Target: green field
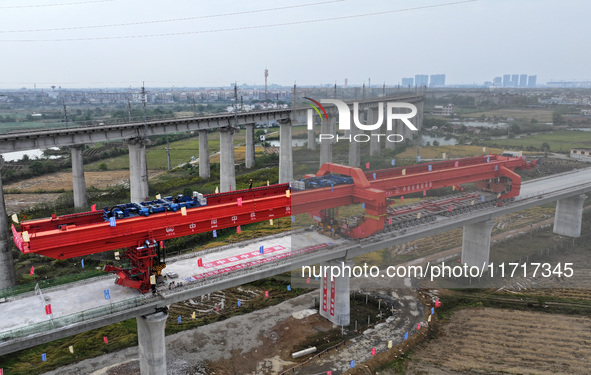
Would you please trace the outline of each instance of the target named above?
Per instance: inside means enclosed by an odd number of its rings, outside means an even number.
[[[527,135],[522,138],[493,140],[485,141],[484,144],[489,147],[510,148],[514,149],[525,150],[529,147],[540,149],[543,142],[548,143],[551,152],[569,152],[571,148],[591,148],[591,132],[579,131],[572,131],[563,130],[554,132],[539,134]]]
[[[516,119],[525,119],[527,120],[534,119],[540,122],[552,122],[552,115],[553,111],[549,109],[510,109],[507,108],[503,109],[480,110],[469,113],[471,117],[479,117],[483,115],[486,117],[494,117],[503,118],[512,117]]]
[[[192,156],[199,157],[199,139],[197,135],[196,137],[173,142],[170,143],[171,166],[174,167],[181,165],[190,161]],[[159,145],[152,147],[148,147],[146,152],[148,169],[153,170],[158,169],[167,170],[167,158],[166,145]],[[94,170],[99,170],[100,163],[105,163],[108,170],[114,170],[129,169],[129,156],[125,154],[115,157],[105,159],[85,165],[85,170],[89,171]],[[208,138],[209,154],[219,151],[220,147],[219,136],[215,133],[211,133]],[[234,134],[234,144],[245,143],[245,130]]]

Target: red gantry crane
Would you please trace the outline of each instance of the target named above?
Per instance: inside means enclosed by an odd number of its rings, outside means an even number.
[[[402,195],[473,182],[481,189],[499,194],[499,199],[507,199],[519,195],[521,177],[512,170],[532,168],[537,162],[527,162],[523,157],[486,156],[444,161],[372,171],[330,163],[324,164],[316,174],[316,179],[338,174],[346,177],[335,184],[334,179],[326,181],[317,188],[293,191],[288,183],[202,196],[204,204],[193,206],[174,203],[172,199],[130,204],[100,211],[80,213],[22,222],[19,229],[12,225],[14,244],[25,254],[34,253],[57,259],[65,259],[118,249],[126,249],[120,256],[130,260],[130,267],[125,268],[106,266],[104,270],[118,274],[116,283],[148,292],[154,283],[153,275],[160,275],[165,265],[161,241],[174,238],[304,213],[308,213],[321,222],[328,217],[331,209],[356,203],[365,203],[366,214],[358,226],[343,231],[345,235],[356,238],[367,237],[383,229],[387,214],[387,200]]]

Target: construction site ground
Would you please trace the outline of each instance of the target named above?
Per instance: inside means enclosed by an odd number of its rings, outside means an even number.
[[[244,315],[235,316],[226,320],[167,336],[167,373],[172,375],[219,374],[276,374],[287,369],[308,358],[293,360],[290,355],[296,350],[301,350],[301,345],[319,336],[325,340],[333,336],[335,345],[339,340],[340,327],[335,327],[316,313],[302,318],[309,310],[314,308],[314,300],[318,298],[318,292],[314,291],[297,297],[282,303]],[[348,345],[343,346],[320,358],[310,362],[296,373],[305,374],[325,368],[339,374],[347,370],[350,360],[356,360],[360,363],[371,358],[371,348],[385,344],[384,338],[389,338],[402,340],[404,333],[423,320],[424,309],[412,290],[408,290],[391,296],[403,301],[393,318],[369,329],[361,329],[363,325],[359,325],[361,333],[359,337],[348,341]],[[131,375],[140,374],[137,346],[87,360],[48,372],[44,375],[80,374],[101,375]],[[377,318],[372,315],[372,320]]]

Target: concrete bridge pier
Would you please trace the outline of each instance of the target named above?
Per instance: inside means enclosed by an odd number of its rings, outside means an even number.
[[[293,180],[293,163],[292,134],[291,121],[287,120],[280,123],[280,147],[279,170],[279,183],[287,183]]]
[[[461,263],[466,264],[470,267],[474,266],[481,267],[486,267],[489,261],[491,238],[491,233],[495,223],[493,219],[481,222],[467,225],[463,227],[463,235],[462,248]]]
[[[370,156],[380,156],[380,142],[378,136],[382,131],[382,127],[371,131],[370,148]],[[367,119],[366,124],[371,125],[375,124],[378,120],[379,116],[378,109],[373,108],[369,108],[367,114]]]
[[[199,176],[205,179],[210,177],[210,162],[209,158],[208,137],[208,130],[199,130]]]
[[[338,129],[337,122],[337,117],[336,115],[332,115],[329,120],[329,132],[334,135],[334,138],[330,141],[334,144],[338,143],[337,142]],[[332,147],[331,149],[331,153],[332,153]],[[332,155],[331,154],[331,159],[332,159]]]
[[[307,139],[307,149],[315,151],[316,149],[316,142],[315,131],[313,128],[312,130],[308,130]]]
[[[576,238],[580,237],[581,231],[583,207],[584,201],[588,197],[584,194],[576,196],[569,197],[558,201],[556,206],[553,233]]]
[[[141,375],[166,375],[166,355],[165,326],[168,315],[168,311],[160,311],[153,314],[142,316],[136,318],[137,324],[138,340],[139,358]]]
[[[424,103],[425,102],[421,101],[417,103],[416,102],[417,112],[417,116],[416,114],[417,119],[416,126],[419,130],[422,130],[423,122],[423,111]]]
[[[226,192],[236,190],[235,166],[233,136],[234,129],[231,127],[220,128],[220,192]]]
[[[8,230],[9,226],[7,220],[7,216],[3,192],[1,174],[0,176],[0,289],[10,288],[16,285],[16,277],[13,264],[12,247],[12,242]],[[4,164],[4,159],[0,154],[0,171]]]
[[[321,277],[320,292],[320,300],[319,311],[320,315],[327,319],[334,324],[340,326],[348,326],[350,323],[350,279],[349,274],[337,276],[331,279],[330,271]],[[328,266],[343,268],[343,262],[345,267],[352,267],[354,263],[340,259],[321,263],[321,267]]]
[[[361,152],[360,147],[360,143],[355,140],[355,136],[361,133],[360,131],[354,123],[353,117],[353,113],[351,111],[350,120],[350,129],[349,133],[351,137],[351,141],[349,145],[348,165],[352,167],[359,167],[361,163],[360,152]]]
[[[147,200],[148,196],[148,179],[146,153],[146,146],[149,141],[144,138],[133,138],[127,140],[129,151],[130,186],[131,198],[131,202],[141,202]]]
[[[395,134],[400,134],[399,129],[399,124],[400,120],[396,119],[394,119],[392,123],[392,130],[386,130],[386,132],[387,136]],[[386,140],[385,145],[385,149],[392,150],[396,149],[396,143],[394,142],[390,142]],[[399,109],[394,107],[393,112],[398,114],[399,110]],[[391,140],[395,140],[393,136]],[[386,118],[386,114],[384,118],[385,120]]]
[[[74,208],[83,208],[87,206],[87,200],[85,179],[83,165],[83,160],[82,153],[83,145],[76,145],[71,147],[72,171],[73,184]]]
[[[246,124],[246,156],[245,165],[247,169],[253,168],[255,165],[255,149],[254,128],[254,124]]]
[[[320,139],[320,165],[323,165],[324,163],[328,163],[332,162],[332,145],[333,141],[330,139]],[[331,124],[325,120],[321,120],[321,134],[333,134],[331,131]]]
[[[307,124],[312,124],[312,130],[308,129],[307,134],[307,149],[312,150],[316,150],[316,149],[315,126],[313,110],[312,109],[308,109],[306,113],[307,115]]]

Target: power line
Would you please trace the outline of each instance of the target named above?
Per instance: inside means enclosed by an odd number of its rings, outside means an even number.
[[[358,18],[413,11],[474,2],[479,0],[464,0],[462,1],[450,2],[446,3],[384,11],[345,16],[317,19],[313,20],[295,21],[283,23],[249,26],[230,28],[217,29],[194,31],[154,34],[149,34],[125,36],[92,37],[78,38],[44,39],[11,39],[0,40],[0,42],[56,42],[79,41],[104,40],[130,39],[173,36],[197,34],[203,34],[232,31],[250,30],[286,26],[307,24]]]
[[[110,2],[115,1],[117,0],[92,0],[94,1],[78,2],[65,3],[47,4],[29,5],[7,6],[0,6],[0,9],[6,9],[27,8],[51,7],[58,6],[79,5],[83,5],[95,3]]]
[[[119,27],[141,25],[147,24],[166,23],[184,21],[190,21],[200,19],[216,18],[220,17],[240,15],[275,11],[321,5],[347,1],[345,0],[331,0],[329,1],[319,2],[288,6],[245,11],[201,16],[170,19],[146,21],[126,23],[101,25],[82,26],[58,28],[38,29],[10,30],[0,32],[1,33],[39,32],[56,31],[88,29],[99,28]],[[107,0],[111,2],[115,0]]]

